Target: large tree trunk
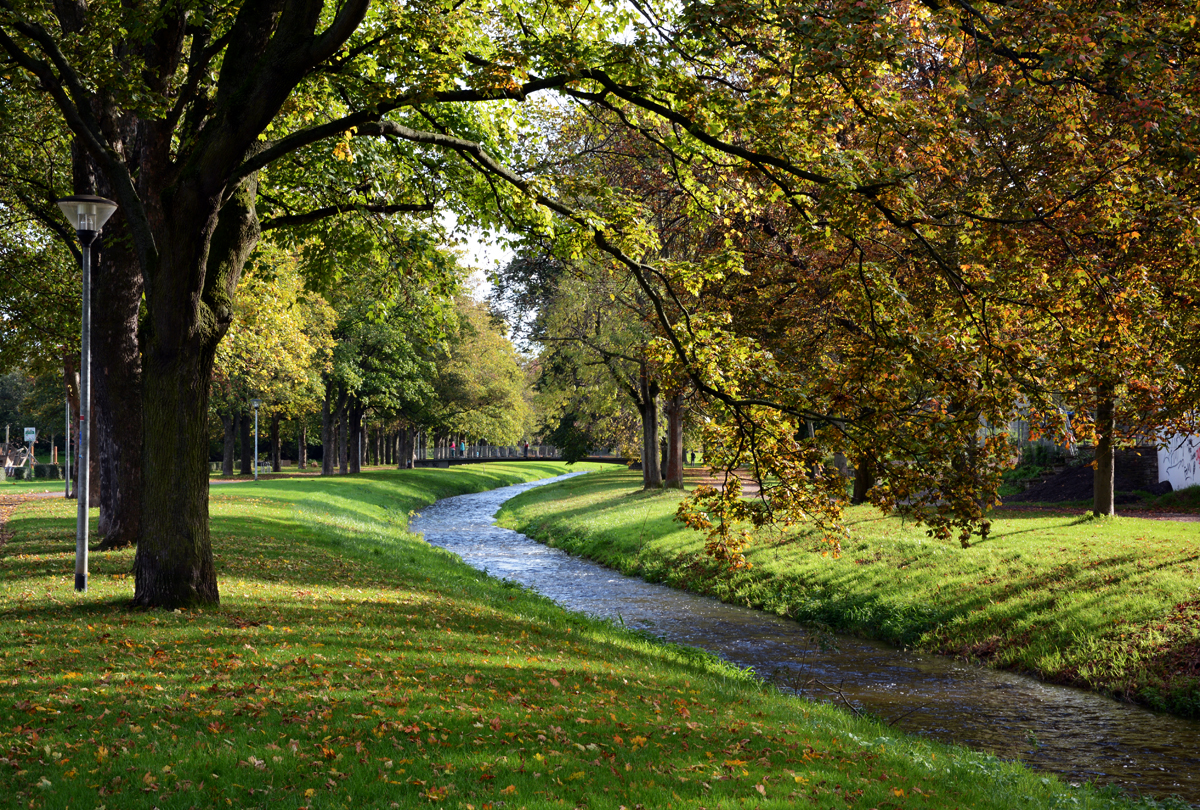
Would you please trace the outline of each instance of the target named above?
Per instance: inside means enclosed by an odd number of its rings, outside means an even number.
[[[306,468],[307,464],[307,424],[302,420],[298,420],[297,429],[297,466],[298,470],[302,470]]]
[[[239,413],[240,469],[240,475],[250,475],[254,473],[251,467],[251,458],[253,454],[251,435],[252,416],[246,412]]]
[[[334,433],[333,415],[331,408],[332,393],[327,389],[322,408],[322,424],[321,433],[322,455],[322,475],[334,475],[334,453],[333,449]]]
[[[230,412],[222,413],[220,417],[223,425],[223,445],[222,476],[228,478],[234,475],[234,463],[237,414]]]
[[[851,500],[851,504],[860,504],[867,501],[869,492],[875,483],[874,461],[869,455],[863,454],[856,460],[853,492]]]
[[[1115,408],[1115,399],[1113,386],[1109,384],[1101,384],[1097,389],[1098,399],[1096,413],[1096,429],[1097,437],[1094,467],[1094,490],[1093,513],[1097,516],[1110,516],[1114,514],[1115,450],[1114,438],[1115,426],[1114,416]]]
[[[281,472],[280,420],[280,415],[272,415],[270,425],[270,453],[273,472],[277,473]]]
[[[349,430],[348,407],[344,397],[339,404],[337,415],[337,452],[340,475],[349,475]]]
[[[353,402],[347,407],[348,423],[348,457],[349,461],[348,471],[353,474],[361,473],[364,438],[363,423],[363,414],[364,410],[357,402]]]
[[[69,356],[65,356],[63,362],[63,374],[67,411],[67,416],[70,427],[70,440],[65,442],[65,451],[67,455],[67,462],[70,468],[69,480],[67,485],[68,497],[76,497],[76,488],[78,469],[79,387],[80,383],[76,366],[76,358]]]
[[[640,408],[643,426],[642,449],[643,483],[646,490],[663,488],[659,454],[658,394],[659,388],[657,381],[651,379],[647,365],[642,363],[639,379],[640,389]]]
[[[137,542],[141,519],[140,489],[142,437],[141,392],[141,359],[137,336],[137,322],[142,293],[141,275],[132,256],[111,256],[120,251],[115,239],[109,238],[95,267],[101,276],[93,280],[92,392],[95,416],[93,422],[99,461],[99,502],[102,519],[98,532],[103,538],[99,550],[127,547]]]
[[[202,604],[217,604],[219,599],[209,533],[207,455],[207,441],[196,440],[207,436],[207,403],[214,339],[211,347],[202,347],[181,357],[150,349],[144,371],[144,433],[142,533],[135,558],[135,604],[171,608]]]
[[[406,469],[412,457],[412,428],[403,428],[397,435],[397,439],[396,466],[400,469]]]
[[[99,550],[127,547],[137,542],[140,525],[141,500],[140,491],[142,441],[141,391],[141,356],[138,338],[138,318],[143,296],[142,273],[133,248],[123,210],[118,210],[105,226],[103,235],[93,244],[91,320],[91,449],[97,462],[91,466],[89,502],[101,508],[98,533],[102,539]],[[74,192],[113,197],[114,192],[91,158],[77,143],[71,145]],[[111,121],[119,143],[132,141],[134,134],[131,119],[127,116]]]
[[[232,317],[232,298],[241,270],[260,233],[254,209],[255,179],[235,189],[188,176],[172,189],[171,208],[152,224],[161,237],[153,275],[146,276],[147,317],[142,321],[143,379],[142,525],[135,561],[135,605],[170,608],[220,603],[209,529],[208,432],[208,405],[213,358]]]
[[[683,435],[684,408],[682,394],[675,394],[666,401],[664,409],[667,420],[667,447],[666,470],[664,486],[670,488],[683,489],[684,450]]]

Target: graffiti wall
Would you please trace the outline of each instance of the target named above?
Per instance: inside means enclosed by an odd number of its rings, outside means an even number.
[[[1169,480],[1174,490],[1200,484],[1200,436],[1177,434],[1169,439],[1166,447],[1158,449],[1158,458],[1159,480]]]

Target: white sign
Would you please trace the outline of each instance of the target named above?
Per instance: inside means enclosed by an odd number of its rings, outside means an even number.
[[[25,442],[32,442],[36,441],[37,433],[37,429],[32,427],[25,427],[24,432]]]

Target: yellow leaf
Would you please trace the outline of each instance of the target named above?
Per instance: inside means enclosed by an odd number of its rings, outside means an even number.
[[[516,793],[515,785],[510,784],[510,785],[500,791],[500,793],[510,795]]]
[[[895,797],[905,797],[905,790],[898,788],[893,788],[892,791]]]

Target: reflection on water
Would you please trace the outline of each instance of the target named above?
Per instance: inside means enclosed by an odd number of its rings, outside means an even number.
[[[942,657],[910,653],[853,637],[836,636],[832,649],[793,621],[635,579],[538,543],[518,533],[491,524],[502,502],[525,490],[569,476],[441,500],[424,511],[410,526],[430,543],[458,553],[466,562],[495,576],[523,583],[570,609],[602,617],[621,618],[627,626],[647,630],[670,641],[705,648],[786,688],[816,681],[839,690],[851,703],[910,732],[989,751],[1058,773],[1068,779],[1118,784],[1134,792],[1161,796],[1177,793],[1193,804],[1200,803],[1200,723],[1160,715],[1071,688],[1048,685],[1020,675],[983,669]]]

